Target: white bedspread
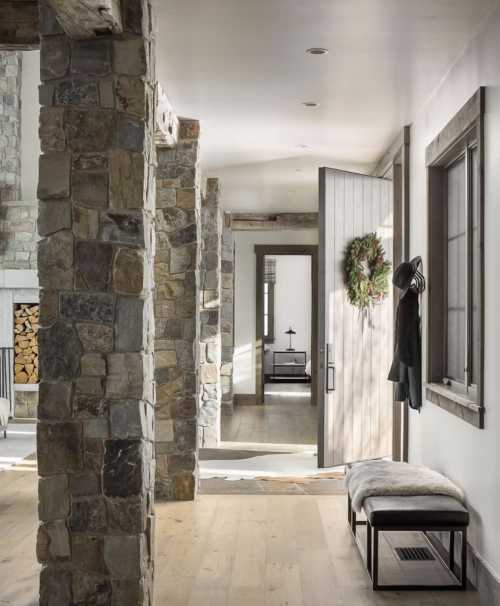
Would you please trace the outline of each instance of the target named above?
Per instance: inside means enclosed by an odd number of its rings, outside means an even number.
[[[462,490],[441,474],[425,467],[406,463],[378,460],[357,463],[349,469],[346,478],[346,485],[352,501],[352,506],[355,511],[361,511],[365,499],[374,496],[406,496],[429,495],[443,495],[453,497],[463,503],[464,497]]]

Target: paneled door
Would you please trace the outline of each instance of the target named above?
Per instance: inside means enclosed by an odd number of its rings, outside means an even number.
[[[343,268],[347,245],[354,239],[375,231],[380,238],[388,260],[392,263],[393,245],[393,188],[390,180],[321,167],[319,177],[320,192],[319,209],[320,235],[319,258],[319,354],[318,393],[319,415],[318,460],[320,468],[392,455],[393,425],[393,386],[387,379],[393,352],[393,290],[390,284],[387,300],[373,307],[369,314],[363,314],[348,301]]]

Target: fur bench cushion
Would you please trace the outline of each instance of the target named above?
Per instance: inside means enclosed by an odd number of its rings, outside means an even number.
[[[346,478],[346,486],[351,499],[352,506],[355,511],[361,511],[365,499],[369,497],[382,496],[407,496],[430,495],[442,495],[452,497],[463,503],[464,497],[463,491],[443,475],[426,467],[399,462],[380,460],[375,460],[355,464],[349,468]]]

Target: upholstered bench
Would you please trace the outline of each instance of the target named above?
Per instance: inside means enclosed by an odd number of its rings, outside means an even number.
[[[362,509],[367,521],[358,520],[356,512],[352,505],[352,494],[348,491],[348,517],[350,526],[355,538],[357,526],[366,524],[366,566],[371,578],[374,590],[436,590],[443,589],[450,590],[465,589],[467,581],[467,529],[469,522],[469,513],[461,501],[453,496],[436,494],[397,495],[393,494],[365,497],[362,502]],[[429,585],[425,584],[409,585],[380,585],[379,580],[379,533],[385,531],[410,531],[423,532],[426,537],[428,532],[446,532],[450,535],[448,561],[444,561],[436,551],[432,549],[435,554],[449,570],[456,582],[444,585]],[[460,579],[455,572],[455,532],[460,532],[462,536],[461,546]]]

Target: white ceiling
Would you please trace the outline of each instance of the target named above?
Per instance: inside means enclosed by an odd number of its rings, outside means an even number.
[[[199,119],[202,125],[202,161],[205,173],[221,177],[226,208],[233,210],[304,210],[316,207],[317,168],[323,164],[368,171],[403,126],[432,93],[462,50],[477,32],[492,10],[500,4],[499,0],[156,0],[158,20],[158,73],[178,114]],[[319,46],[330,49],[326,56],[307,56],[306,49]],[[306,109],[300,104],[306,100],[321,103],[318,109]]]

